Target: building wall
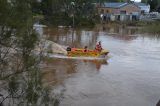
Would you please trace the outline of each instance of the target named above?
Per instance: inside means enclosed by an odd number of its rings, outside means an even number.
[[[98,8],[98,13],[101,14],[113,13],[114,9],[112,8]]]
[[[144,12],[145,13],[149,13],[150,11],[150,5],[146,5],[148,6],[140,6],[142,12],[143,10]]]
[[[141,12],[140,8],[132,4],[130,4],[126,6],[119,9],[117,8],[98,8],[98,13],[101,14],[109,14],[107,13],[114,14],[121,14],[121,11],[126,11],[126,14],[129,14],[137,12],[140,13]]]
[[[120,11],[126,11],[127,14],[138,13],[142,12],[141,11],[139,7],[138,7],[133,4],[130,4],[122,8],[120,8]]]

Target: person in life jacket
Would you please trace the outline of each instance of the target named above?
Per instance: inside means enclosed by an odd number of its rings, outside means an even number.
[[[84,48],[84,52],[87,52],[88,51],[88,47],[86,45]]]
[[[102,49],[101,42],[100,40],[96,45],[95,50],[99,52],[101,52]]]

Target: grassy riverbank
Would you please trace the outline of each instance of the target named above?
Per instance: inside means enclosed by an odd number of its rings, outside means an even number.
[[[157,34],[160,34],[160,21],[154,21],[156,22],[152,22],[144,26],[142,27],[144,27],[142,31],[145,32]]]
[[[124,28],[128,27],[132,27],[139,28],[141,32],[146,33],[160,34],[160,21],[149,21],[151,22],[143,21],[139,21],[125,22],[120,22],[116,21],[118,22],[104,22],[103,25],[111,27],[124,27]]]

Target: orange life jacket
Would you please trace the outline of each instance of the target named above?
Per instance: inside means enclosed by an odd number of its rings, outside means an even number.
[[[102,49],[101,45],[99,44],[97,44],[95,49],[100,52]]]

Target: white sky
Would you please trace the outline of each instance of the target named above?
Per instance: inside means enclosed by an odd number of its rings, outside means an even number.
[[[140,0],[132,0],[130,1],[141,2],[141,0]]]

